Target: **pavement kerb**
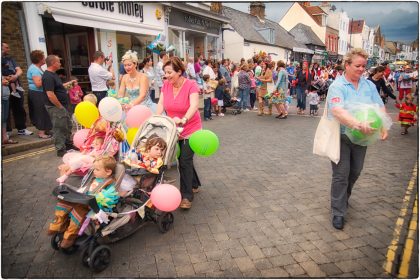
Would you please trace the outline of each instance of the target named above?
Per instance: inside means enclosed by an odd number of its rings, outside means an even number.
[[[16,129],[15,131],[14,129],[10,138],[14,140],[19,142],[16,144],[3,144],[1,151],[2,156],[6,156],[30,150],[52,145],[54,142],[53,138],[47,139],[43,139],[38,137],[38,132],[35,127],[28,127],[27,129],[35,133],[28,136],[17,135]]]
[[[418,170],[418,163],[417,161],[413,169],[412,176],[406,189],[405,195],[401,206],[399,216],[396,222],[394,229],[393,238],[389,246],[386,254],[386,258],[385,262],[383,266],[386,273],[392,276],[397,276],[401,267],[405,271],[405,266],[409,266],[409,260],[403,259],[404,249],[406,245],[410,231],[409,225],[412,219],[412,215],[418,210],[413,208],[418,206],[416,206],[416,202],[417,190],[416,185]],[[402,262],[405,261],[405,264]]]

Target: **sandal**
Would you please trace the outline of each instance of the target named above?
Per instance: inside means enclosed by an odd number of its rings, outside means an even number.
[[[52,137],[52,135],[45,134],[43,135],[38,135],[39,138],[44,139],[48,139]]]
[[[16,144],[19,142],[12,139],[8,139],[5,141],[3,141],[3,144]]]

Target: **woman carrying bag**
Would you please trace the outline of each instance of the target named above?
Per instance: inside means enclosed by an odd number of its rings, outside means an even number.
[[[332,168],[331,201],[332,221],[333,227],[341,230],[344,226],[344,218],[346,214],[348,206],[348,202],[354,185],[362,171],[367,147],[355,144],[350,139],[345,133],[345,127],[349,128],[367,135],[374,133],[375,129],[370,126],[371,122],[365,121],[360,121],[351,115],[348,106],[354,103],[379,106],[381,112],[386,113],[384,105],[373,83],[362,76],[367,63],[368,54],[362,49],[352,49],[344,58],[345,73],[333,82],[329,88],[326,110],[328,110],[328,114],[324,113],[317,130],[314,141],[314,153],[330,157]],[[388,130],[382,127],[380,130],[380,139],[385,140],[388,136]],[[322,129],[325,133],[323,138],[320,136]],[[331,156],[338,153],[338,159]],[[324,155],[322,152],[322,144],[324,144]],[[325,129],[329,126],[331,131]]]

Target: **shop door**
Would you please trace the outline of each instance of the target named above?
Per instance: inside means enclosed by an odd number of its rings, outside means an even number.
[[[68,61],[67,66],[68,67],[67,72],[74,76],[78,79],[79,84],[85,91],[88,90],[89,81],[88,70],[90,64],[89,57],[89,53],[88,32],[80,32],[82,33],[65,34],[66,41],[66,45]]]

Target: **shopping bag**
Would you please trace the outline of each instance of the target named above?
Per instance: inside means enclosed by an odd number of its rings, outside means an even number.
[[[327,111],[327,103],[322,116],[317,128],[314,139],[313,153],[317,155],[327,157],[337,165],[340,160],[340,125],[338,121],[334,118],[328,120]]]

